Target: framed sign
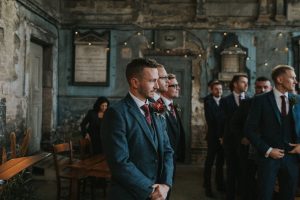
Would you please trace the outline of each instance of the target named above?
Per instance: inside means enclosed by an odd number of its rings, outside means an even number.
[[[109,72],[109,32],[105,32],[101,34],[96,32],[90,31],[83,33],[75,32],[74,43],[73,42],[74,50],[74,66],[73,81],[74,85],[100,85],[107,86],[109,81],[108,82]]]

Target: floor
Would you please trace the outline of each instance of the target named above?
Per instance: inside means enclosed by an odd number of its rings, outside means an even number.
[[[172,191],[171,200],[210,200],[211,198],[205,197],[204,191],[202,185],[203,181],[202,180],[202,171],[204,170],[197,165],[177,165],[177,172],[175,180],[174,187]],[[34,192],[35,190],[37,199],[50,200],[56,200],[56,184],[55,179],[54,172],[48,169],[43,176],[34,175],[33,182]],[[102,189],[101,190],[96,191],[96,199],[101,200],[105,200]],[[222,199],[222,194],[216,193],[216,199]],[[90,199],[87,193],[87,195],[81,199]]]
[[[216,197],[212,199],[205,196],[204,190],[202,186],[203,182],[203,168],[197,165],[177,165],[177,169],[174,186],[172,192],[170,200],[220,200],[224,199],[224,194],[219,193],[213,188],[214,193]],[[41,171],[33,169],[32,186],[32,190],[33,196],[30,200],[56,200],[56,183],[54,169],[51,165],[45,171]],[[105,200],[103,190],[99,189],[95,193],[95,200]],[[81,198],[81,200],[90,200],[90,193],[86,191],[86,195]],[[300,200],[300,196],[294,199],[296,200]]]

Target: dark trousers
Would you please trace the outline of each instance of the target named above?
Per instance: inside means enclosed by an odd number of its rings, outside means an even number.
[[[224,159],[224,152],[223,148],[219,142],[220,141],[216,140],[211,142],[209,141],[208,143],[207,156],[206,156],[204,172],[204,185],[207,189],[211,189],[211,180],[212,168],[215,161],[216,159],[216,173],[215,178],[218,190],[224,187],[224,177],[223,173]]]
[[[239,166],[237,150],[231,147],[229,147],[224,149],[225,150],[225,154],[226,166],[227,166],[226,171],[226,200],[234,200],[236,199],[238,183],[238,178],[240,174],[239,169],[240,169]]]
[[[249,159],[248,153],[249,151],[249,146],[247,146],[241,145],[239,149],[239,160],[240,174],[239,178],[238,183],[240,186],[240,195],[242,200],[256,200],[257,198],[257,192],[258,192],[256,176],[257,172],[257,164],[255,160],[253,159]]]
[[[297,156],[298,155],[286,154],[282,159],[278,159],[266,158],[261,156],[258,161],[258,179],[259,195],[258,200],[272,200],[273,193],[276,180],[277,175],[278,176],[279,188],[279,200],[294,200],[296,191],[298,178],[299,168],[299,164]]]

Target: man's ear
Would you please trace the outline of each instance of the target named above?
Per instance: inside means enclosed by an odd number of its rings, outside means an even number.
[[[136,78],[131,78],[130,81],[131,86],[135,89],[137,89],[139,86],[139,80]]]
[[[282,76],[278,76],[276,79],[277,83],[282,84],[283,82],[283,77]]]

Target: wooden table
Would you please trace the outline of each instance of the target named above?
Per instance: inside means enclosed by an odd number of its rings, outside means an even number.
[[[78,173],[84,173],[87,177],[106,178],[110,178],[110,172],[104,155],[100,154],[101,155],[94,155],[88,158],[81,160],[80,161],[73,164],[68,165],[68,167],[70,167],[75,170],[78,170]],[[71,182],[71,200],[76,200],[80,198],[77,196],[79,187],[77,179],[72,179]]]
[[[39,154],[38,154],[31,156],[16,158],[9,160],[0,166],[0,180],[8,181],[10,179],[25,169],[33,165],[51,155],[51,153],[41,153]]]

